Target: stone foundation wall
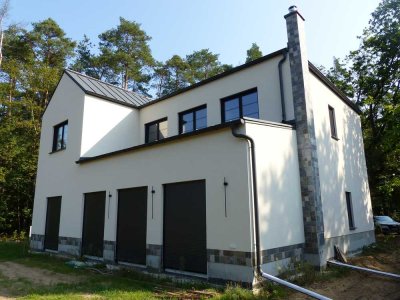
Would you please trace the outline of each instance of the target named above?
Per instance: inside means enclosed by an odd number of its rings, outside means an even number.
[[[44,235],[36,234],[32,234],[30,240],[30,249],[34,251],[43,251],[44,249],[44,240],[45,236]]]
[[[110,263],[115,263],[116,257],[116,242],[114,241],[107,241],[105,240],[103,244],[103,257],[105,262]]]
[[[237,265],[244,266],[249,266],[251,267],[253,265],[252,260],[252,252],[236,251],[225,250],[211,249],[207,249],[207,261],[213,263],[217,263]]]
[[[154,271],[161,272],[163,268],[162,265],[162,261],[163,261],[162,257],[163,247],[162,245],[151,244],[147,244],[146,247],[146,263],[147,267],[150,271]]]
[[[80,256],[81,254],[81,238],[65,237],[60,236],[59,238],[58,251],[61,253],[74,256]]]
[[[304,244],[302,243],[298,244],[281,247],[264,250],[262,251],[261,256],[261,264],[264,264],[281,260],[289,258],[293,260],[294,261],[300,261],[303,259],[304,249]]]

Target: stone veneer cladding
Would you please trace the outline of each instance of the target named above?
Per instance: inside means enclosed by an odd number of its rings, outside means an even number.
[[[32,234],[30,240],[30,247],[32,250],[39,251],[43,251],[44,249],[44,237],[46,236],[39,234]]]
[[[309,73],[304,31],[303,29],[304,19],[297,11],[293,11],[285,16],[287,25],[288,45],[294,106],[300,174],[300,178],[305,238],[305,245],[304,249],[305,259],[309,260],[313,265],[321,266],[327,263],[322,259],[324,248],[324,231],[320,184],[315,130],[313,112],[311,100],[308,94],[308,79]]]
[[[116,254],[116,242],[114,241],[110,241],[104,240],[103,245],[103,257],[106,262],[109,262],[113,263],[115,262]]]
[[[147,269],[157,271],[161,271],[162,269],[162,261],[163,246],[161,245],[151,244],[147,244],[146,247],[146,263]]]
[[[58,251],[65,254],[76,256],[80,256],[81,252],[81,238],[65,237],[60,236],[59,238]]]
[[[261,253],[261,264],[264,264],[273,262],[281,260],[288,258],[290,258],[297,262],[302,260],[303,258],[304,244],[294,244],[296,245],[291,245],[287,246],[264,250]]]
[[[214,263],[231,264],[245,266],[252,266],[252,253],[250,252],[239,251],[223,250],[211,249],[207,249],[207,261],[210,262]]]

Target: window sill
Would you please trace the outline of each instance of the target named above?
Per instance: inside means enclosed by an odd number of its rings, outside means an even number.
[[[353,231],[357,229],[357,227],[350,227],[350,231]]]
[[[49,154],[52,154],[66,150],[66,148],[62,148],[62,149],[55,150],[50,152]]]
[[[331,138],[337,141],[339,141],[339,138],[336,136],[331,136]]]

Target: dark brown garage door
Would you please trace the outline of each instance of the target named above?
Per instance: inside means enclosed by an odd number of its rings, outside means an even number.
[[[199,273],[207,274],[206,230],[206,209],[205,180],[170,184],[164,185],[164,268]]]
[[[147,212],[147,187],[141,187],[137,188],[123,189],[118,191],[118,214],[117,237],[117,260],[119,261],[145,265],[146,263],[146,234]]]
[[[48,250],[52,250],[57,251],[58,249],[59,230],[60,220],[61,201],[61,197],[51,197],[47,199],[47,207],[46,220],[45,235],[44,248]]]
[[[105,208],[105,203],[106,191],[101,191],[103,192],[86,193],[84,203],[83,231],[82,242],[82,255],[87,255],[99,257],[103,257],[104,222]]]

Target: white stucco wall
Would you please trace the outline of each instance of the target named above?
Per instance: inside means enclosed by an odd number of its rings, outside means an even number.
[[[139,110],[121,105],[89,95],[85,95],[82,135],[81,156],[94,156],[130,147],[139,144]]]
[[[207,103],[207,125],[210,126],[221,123],[221,110],[220,99],[252,88],[257,87],[258,92],[259,114],[260,119],[278,122],[282,122],[282,115],[279,84],[278,64],[283,56],[279,55],[271,59],[207,84],[165,100],[146,107],[140,110],[140,142],[144,143],[144,125],[149,122],[166,117],[168,118],[168,136],[178,135],[178,113]],[[284,85],[288,118],[293,119],[293,110],[290,75],[289,59],[287,59],[283,66]]]
[[[62,206],[60,226],[60,236],[81,238],[82,230],[83,204],[83,194],[88,192],[103,191],[111,192],[112,196],[110,203],[106,200],[105,225],[105,232],[104,239],[114,241],[116,237],[117,197],[117,190],[131,187],[148,186],[147,244],[162,244],[163,204],[162,184],[202,179],[206,179],[207,243],[207,248],[243,251],[251,251],[250,232],[250,224],[248,204],[247,159],[247,147],[239,140],[234,139],[229,128],[197,136],[175,141],[165,144],[142,149],[112,157],[76,166],[73,159],[68,161],[69,167],[65,167],[61,177],[55,179],[51,171],[56,166],[48,160],[42,162],[40,173],[41,181],[36,192],[36,203],[41,203],[50,195],[62,195]],[[40,205],[35,208],[35,221],[33,227],[33,233],[44,234],[46,206]],[[229,184],[227,191],[227,203],[228,217],[225,219],[224,200],[224,176]],[[151,186],[155,188],[154,201],[154,219],[151,218]]]
[[[313,104],[319,166],[324,222],[325,238],[330,238],[348,234],[363,232],[374,229],[371,202],[369,190],[360,119],[359,115],[355,112],[311,73],[310,80],[310,94]],[[356,230],[349,230],[345,191],[351,192]],[[328,104],[335,109],[338,140],[331,138]]]
[[[296,132],[289,128],[276,127],[269,124],[260,124],[249,122],[246,125],[246,133],[253,138],[255,142],[258,192],[261,246],[261,250],[269,249],[297,244],[304,243],[304,236],[301,193],[300,186],[297,148],[296,139]]]
[[[46,211],[47,203],[47,197],[58,196],[66,193],[74,187],[70,183],[71,181],[72,169],[76,168],[74,161],[78,159],[80,154],[84,98],[85,96],[83,92],[68,76],[64,74],[43,116],[41,133],[39,154],[32,223],[32,233],[38,233],[42,234],[44,231],[45,215],[42,213]],[[66,149],[51,154],[53,142],[53,126],[56,125],[68,119],[68,137]],[[62,201],[62,210],[65,203]],[[59,189],[53,189],[53,185]]]

